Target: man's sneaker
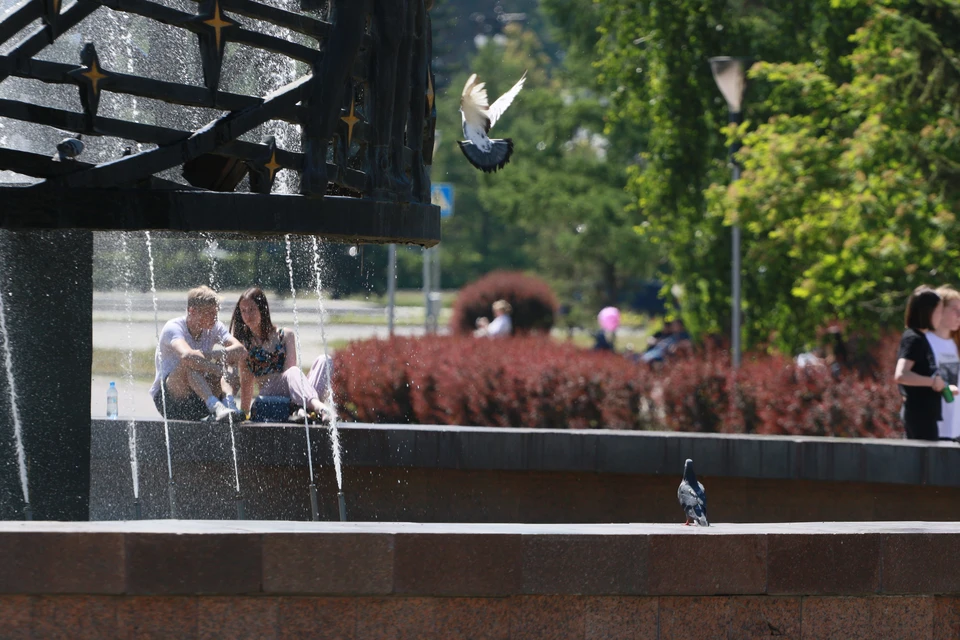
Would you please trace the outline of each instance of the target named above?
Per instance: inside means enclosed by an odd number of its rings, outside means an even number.
[[[307,420],[307,415],[304,409],[302,408],[298,408],[292,412],[287,421],[293,423],[299,423],[304,424]]]
[[[228,422],[232,419],[233,422],[239,422],[245,419],[244,414],[238,409],[232,409],[224,405],[222,402],[218,401],[214,406],[214,410],[210,413],[217,422]]]

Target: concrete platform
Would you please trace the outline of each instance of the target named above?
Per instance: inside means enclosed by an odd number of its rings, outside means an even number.
[[[3,637],[352,638],[607,638],[955,638],[960,631],[960,525],[953,523],[888,523],[721,524],[707,528],[649,524],[561,525],[138,521],[90,523],[0,522],[0,633]]]

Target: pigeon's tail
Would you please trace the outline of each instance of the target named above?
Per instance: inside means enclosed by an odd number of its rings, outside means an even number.
[[[484,172],[495,172],[503,167],[509,162],[514,146],[512,140],[508,139],[493,139],[491,151],[485,153],[470,141],[458,141],[461,150],[471,164]]]
[[[699,504],[685,506],[684,509],[689,520],[692,521],[701,526],[709,526],[709,523],[705,509]]]

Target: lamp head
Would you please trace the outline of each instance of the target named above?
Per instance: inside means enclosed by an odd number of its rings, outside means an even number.
[[[746,73],[753,62],[747,58],[729,57],[714,57],[709,59],[713,76],[717,85],[724,97],[731,113],[740,113],[742,108],[742,102],[746,84]]]

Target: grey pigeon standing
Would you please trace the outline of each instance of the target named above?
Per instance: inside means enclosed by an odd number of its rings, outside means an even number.
[[[684,466],[683,478],[678,489],[678,499],[686,514],[686,520],[685,525],[689,525],[693,522],[701,526],[710,526],[707,517],[706,497],[703,485],[697,480],[691,459],[686,459]]]
[[[57,154],[53,156],[53,159],[61,162],[75,159],[83,152],[85,145],[82,139],[82,135],[78,134],[75,138],[66,138],[56,145]]]

